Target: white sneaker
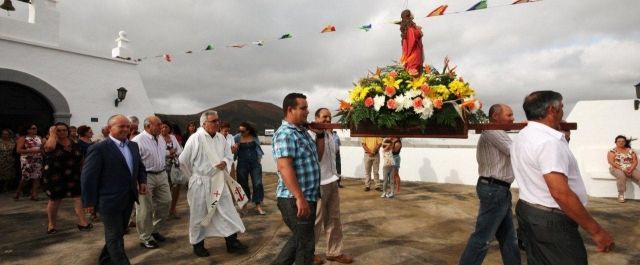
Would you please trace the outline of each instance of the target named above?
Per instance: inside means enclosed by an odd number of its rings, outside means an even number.
[[[394,194],[392,193],[387,193],[387,198],[394,198]]]
[[[386,198],[387,197],[387,193],[385,192],[384,191],[380,197],[382,198]]]

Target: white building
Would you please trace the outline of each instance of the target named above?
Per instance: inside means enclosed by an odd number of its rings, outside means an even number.
[[[59,14],[56,8],[57,1],[47,0],[33,0],[33,4],[29,5],[22,2],[12,1],[15,8],[23,10],[21,17],[19,12],[14,17],[0,16],[0,96],[0,127],[8,127],[14,129],[33,123],[39,125],[40,133],[44,133],[48,124],[60,121],[73,125],[90,125],[98,135],[100,127],[104,126],[109,116],[118,113],[143,117],[153,114],[153,110],[135,63],[127,61],[98,56],[67,49],[59,45]],[[117,96],[117,90],[122,86],[128,91],[125,99],[116,107],[114,103]]]

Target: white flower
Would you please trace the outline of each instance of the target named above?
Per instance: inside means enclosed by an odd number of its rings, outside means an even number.
[[[410,99],[412,99],[416,97],[421,95],[423,91],[415,89],[411,89],[406,92],[405,91],[405,96]]]
[[[381,95],[377,95],[373,98],[374,102],[374,109],[377,111],[379,111],[381,107],[385,104],[385,97]]]
[[[433,114],[434,107],[432,102],[431,99],[425,98],[427,99],[423,99],[423,107],[418,110],[415,110],[416,113],[419,114],[421,119],[425,120],[431,117]]]
[[[398,112],[402,111],[404,109],[409,109],[412,105],[412,100],[408,98],[404,95],[397,95],[394,100],[396,101],[396,107],[395,111]]]

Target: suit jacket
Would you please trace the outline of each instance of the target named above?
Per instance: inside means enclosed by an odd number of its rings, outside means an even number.
[[[102,214],[114,214],[125,210],[128,204],[138,200],[138,183],[146,183],[147,179],[146,171],[141,159],[138,146],[135,142],[128,141],[127,143],[132,155],[133,167],[133,175],[130,171],[124,156],[119,149],[114,141],[108,138],[89,147],[84,162],[81,177],[82,199],[83,207],[95,207]]]

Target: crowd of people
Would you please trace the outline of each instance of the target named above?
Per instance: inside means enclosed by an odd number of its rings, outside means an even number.
[[[240,214],[249,202],[254,203],[256,214],[265,215],[261,160],[264,154],[255,127],[246,121],[240,124],[236,136],[230,133],[230,123],[221,121],[216,111],[205,111],[198,122],[189,123],[183,136],[174,125],[155,116],[145,117],[140,131],[138,117],[113,115],[102,130],[103,138],[94,142],[92,127],[84,125],[75,128],[63,123],[53,124],[44,138],[38,135],[36,125],[30,124],[15,137],[9,129],[3,129],[0,144],[0,188],[6,192],[17,171],[20,179],[14,199],[19,200],[27,183],[31,183],[30,200],[38,200],[40,184],[49,199],[46,209],[48,219],[47,234],[56,234],[58,209],[63,199],[73,199],[78,231],[92,230],[93,222],[102,221],[105,229],[105,245],[99,259],[100,264],[130,264],[123,246],[123,236],[131,225],[137,229],[141,248],[156,249],[166,240],[164,223],[170,218],[180,219],[176,207],[181,188],[186,186],[189,209],[189,241],[196,256],[205,257],[210,255],[204,244],[206,237],[224,237],[228,252],[243,252],[249,248],[237,238],[246,229]],[[504,264],[521,264],[520,247],[526,251],[528,264],[586,264],[586,251],[577,226],[584,228],[595,242],[598,251],[610,251],[614,245],[612,237],[586,210],[586,191],[574,157],[568,147],[569,135],[559,129],[563,114],[561,94],[551,91],[538,91],[527,96],[523,105],[529,124],[513,140],[502,130],[484,130],[478,142],[477,155],[479,175],[476,189],[480,203],[476,226],[460,258],[460,264],[481,264],[494,237],[498,240]],[[335,132],[307,126],[309,108],[304,94],[290,93],[283,101],[283,122],[272,138],[272,154],[277,168],[278,182],[276,189],[277,206],[292,234],[272,264],[322,264],[325,260],[352,264],[353,258],[343,252],[343,236],[340,215],[340,140]],[[363,137],[360,142],[364,153],[364,191],[370,191],[372,183],[383,198],[394,198],[400,190],[400,154],[403,144],[400,138]],[[619,194],[618,200],[623,203],[627,179],[640,183],[637,157],[630,145],[632,139],[617,135],[614,147],[607,155],[612,175],[616,177]],[[508,105],[496,104],[489,109],[490,123],[513,123],[513,112]],[[510,186],[515,180],[519,183],[520,197],[515,208],[518,226],[513,221]],[[331,123],[330,109],[318,108],[315,113],[314,123]],[[326,256],[316,255],[315,246],[323,233],[327,241]],[[383,179],[379,174],[381,162]]]

